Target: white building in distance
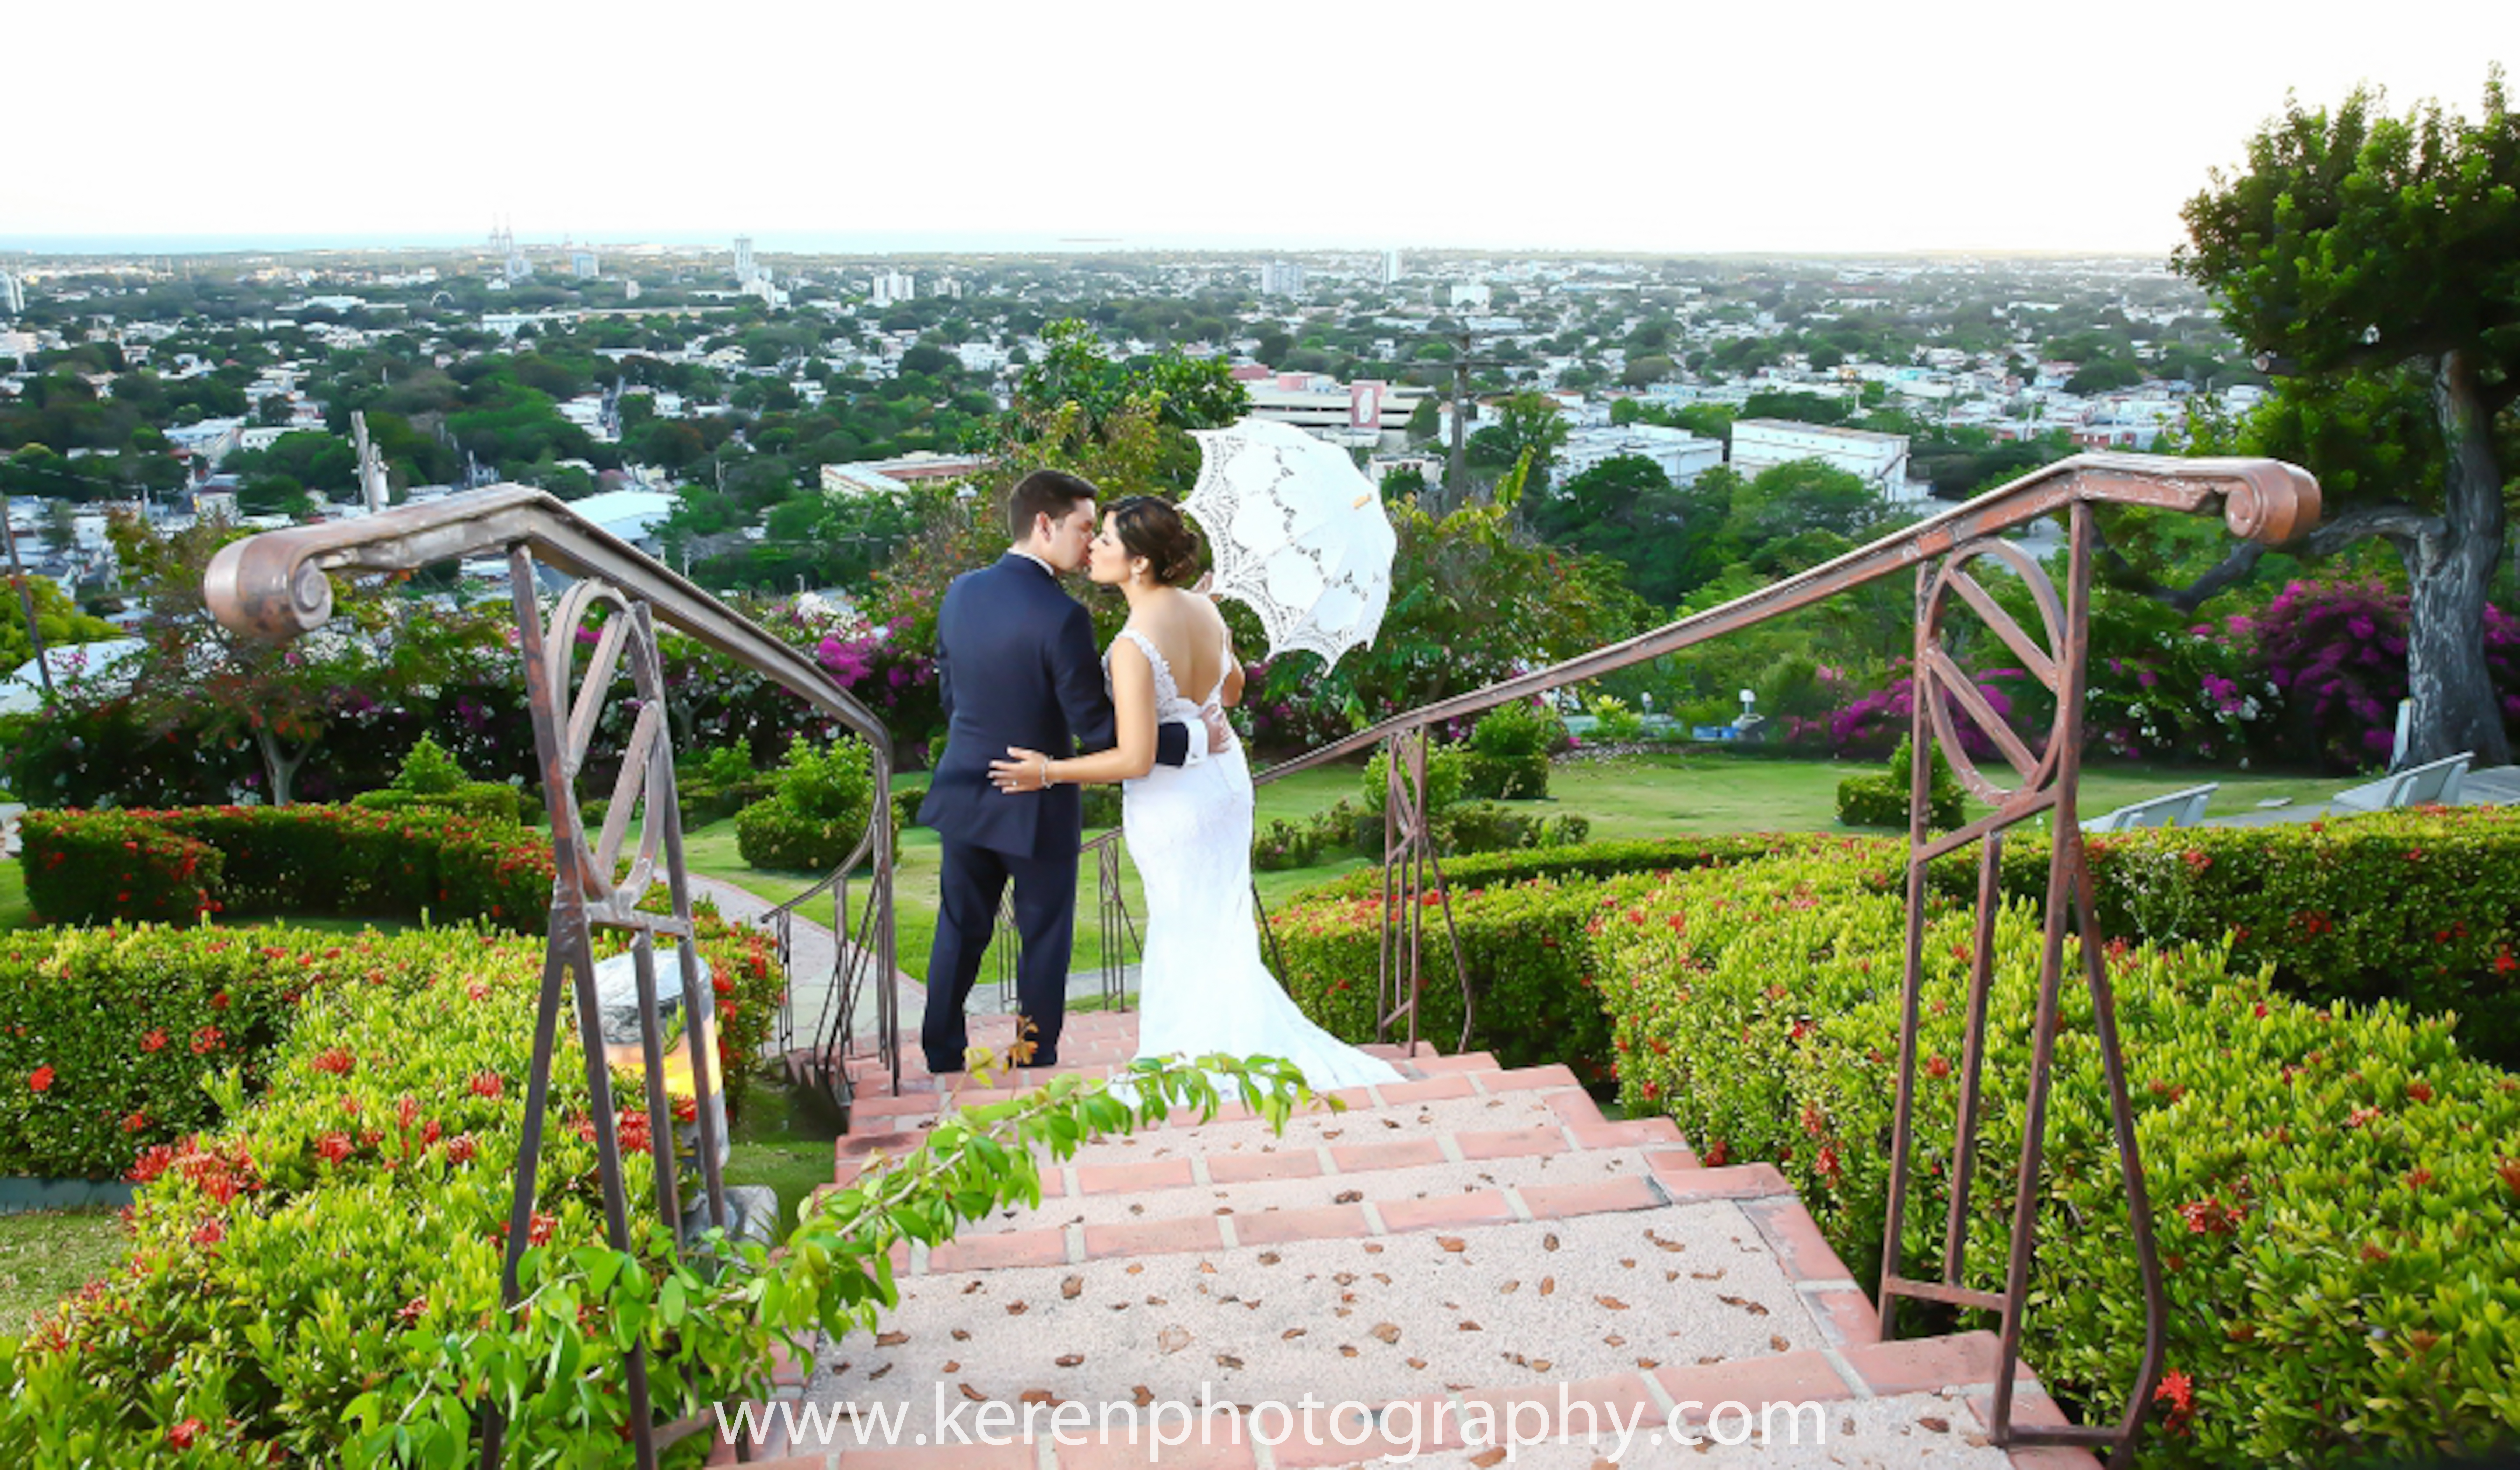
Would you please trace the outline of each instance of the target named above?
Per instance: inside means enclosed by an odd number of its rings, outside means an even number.
[[[1637,423],[1631,425],[1573,428],[1557,457],[1560,468],[1553,480],[1559,484],[1617,457],[1640,457],[1653,462],[1676,486],[1688,486],[1704,470],[1723,463],[1724,447],[1722,441],[1697,436],[1683,429]]]
[[[878,308],[885,307],[912,299],[915,291],[915,279],[908,273],[890,270],[876,272],[871,283],[871,304]]]
[[[12,316],[23,314],[25,300],[23,284],[16,275],[6,272],[0,272],[0,311]]]
[[[1468,308],[1483,313],[1490,311],[1492,304],[1492,294],[1490,287],[1484,283],[1457,283],[1450,287],[1450,304],[1454,309]]]
[[[1306,289],[1306,271],[1301,263],[1272,260],[1263,264],[1260,270],[1259,292],[1264,295],[1301,296]]]
[[[1910,442],[1908,436],[1778,420],[1741,420],[1732,424],[1731,464],[1745,478],[1781,464],[1815,459],[1855,474],[1891,499],[1909,499],[1907,481]]]

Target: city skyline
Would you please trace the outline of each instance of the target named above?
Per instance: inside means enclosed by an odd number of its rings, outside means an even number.
[[[297,248],[476,242],[495,218],[531,240],[719,242],[749,232],[765,250],[805,249],[1346,248],[1834,254],[1985,251],[2165,254],[2182,237],[2177,211],[2293,93],[2320,108],[2368,81],[2400,111],[2427,99],[2474,114],[2494,47],[2445,43],[2488,8],[2434,0],[2392,12],[2387,29],[2340,4],[2295,6],[2278,27],[2216,7],[2182,15],[2170,31],[2111,12],[2031,13],[1971,0],[1895,16],[1876,7],[1818,6],[1780,27],[1771,12],[1685,13],[1664,6],[1455,12],[1448,25],[1349,36],[1284,16],[1282,25],[1118,0],[1057,11],[981,4],[946,37],[908,13],[863,13],[817,32],[817,13],[767,17],[795,42],[763,48],[758,28],[694,32],[661,49],[655,27],[453,0],[425,27],[345,22],[336,8],[281,3],[167,11],[117,65],[118,96],[183,98],[206,75],[319,77],[388,55],[411,99],[349,126],[319,92],[294,109],[230,108],[186,122],[171,152],[164,108],[95,113],[78,67],[30,67],[18,86],[28,115],[80,115],[89,147],[19,150],[0,247]],[[96,159],[162,155],[175,174],[258,145],[267,162],[228,172],[239,188],[143,188]],[[75,55],[89,25],[58,9],[21,19],[22,55]],[[483,65],[494,55],[555,58],[551,70]],[[888,67],[925,71],[926,86],[883,85]],[[742,80],[716,103],[711,78]]]

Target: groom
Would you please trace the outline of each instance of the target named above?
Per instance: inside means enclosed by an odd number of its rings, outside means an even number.
[[[1053,786],[1034,799],[1010,799],[989,784],[989,762],[1014,746],[1068,755],[1116,745],[1115,720],[1087,609],[1061,590],[1057,579],[1083,566],[1097,526],[1096,487],[1075,475],[1039,469],[1014,486],[1006,509],[1013,547],[996,564],[955,578],[939,609],[935,668],[950,734],[919,816],[942,836],[941,904],[929,963],[922,1044],[930,1074],[962,1071],[968,1037],[964,1008],[991,938],[1005,886],[1012,878],[1021,948],[1017,981],[1021,1015],[1034,1025],[1032,1066],[1056,1064],[1072,944],[1082,824],[1082,798],[1073,786]],[[1197,764],[1223,737],[1192,721],[1159,727],[1157,764]]]

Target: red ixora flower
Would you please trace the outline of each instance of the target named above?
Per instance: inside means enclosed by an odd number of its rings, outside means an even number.
[[[2408,1084],[2406,1090],[2407,1096],[2411,1100],[2418,1102],[2427,1102],[2433,1099],[2435,1093],[2430,1085],[2421,1081],[2416,1081]]]
[[[477,1144],[470,1134],[464,1134],[447,1140],[445,1146],[446,1155],[451,1163],[459,1166],[471,1162],[477,1152]]]
[[[141,1044],[144,1050],[152,1053],[163,1049],[169,1043],[168,1034],[162,1029],[153,1028],[142,1037]]]
[[[176,1448],[184,1449],[191,1448],[205,1428],[203,1421],[197,1417],[188,1417],[167,1429],[168,1442]]]
[[[493,1098],[501,1096],[503,1091],[503,1081],[496,1072],[483,1071],[474,1074],[470,1083],[471,1091],[476,1095]]]
[[[191,1048],[195,1054],[205,1054],[220,1048],[224,1040],[224,1033],[216,1026],[206,1026],[198,1030],[191,1039]]]
[[[336,1131],[324,1134],[317,1139],[316,1150],[321,1157],[338,1164],[347,1158],[355,1147],[346,1134]]]
[[[2185,1434],[2194,1409],[2193,1384],[2190,1376],[2182,1371],[2171,1371],[2164,1375],[2153,1396],[2153,1402],[2169,1405],[2165,1428],[2172,1434]]]
[[[53,1085],[56,1075],[55,1070],[49,1064],[36,1068],[28,1077],[28,1086],[31,1091],[40,1093],[48,1091]]]
[[[319,1053],[312,1064],[317,1071],[346,1077],[356,1067],[355,1059],[350,1051],[343,1047],[336,1047]]]
[[[213,1219],[204,1224],[192,1234],[191,1239],[194,1244],[206,1247],[220,1244],[224,1239],[224,1226],[220,1221]]]

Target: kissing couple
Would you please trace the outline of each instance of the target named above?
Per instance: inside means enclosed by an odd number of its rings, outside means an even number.
[[[1215,600],[1186,587],[1200,574],[1197,539],[1168,501],[1133,495],[1099,512],[1097,487],[1073,474],[1038,469],[1017,482],[1006,503],[1012,547],[996,564],[956,577],[940,607],[934,662],[950,734],[919,817],[942,837],[941,904],[928,969],[922,1045],[931,1074],[961,1071],[968,1038],[965,1010],[1010,881],[1022,944],[1017,977],[1021,1019],[1032,1027],[1033,1066],[1057,1065],[1074,927],[1084,782],[1121,782],[1124,837],[1143,883],[1148,911],[1140,981],[1139,1057],[1269,1056],[1293,1062],[1315,1091],[1400,1080],[1391,1064],[1343,1044],[1305,1017],[1262,962],[1249,869],[1255,795],[1245,756],[1222,711],[1241,698],[1243,674]],[[1059,577],[1078,571],[1128,600],[1129,620],[1098,659],[1089,611],[1060,588]]]

